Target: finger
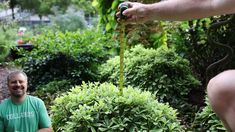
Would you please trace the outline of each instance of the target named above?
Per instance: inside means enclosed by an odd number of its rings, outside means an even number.
[[[127,8],[129,9],[124,10],[122,14],[126,16],[130,16],[138,14],[137,13],[137,9],[135,8]]]
[[[116,13],[116,17],[118,17],[119,18],[121,14],[120,15],[120,11]]]
[[[120,22],[120,18],[117,18],[117,22]]]

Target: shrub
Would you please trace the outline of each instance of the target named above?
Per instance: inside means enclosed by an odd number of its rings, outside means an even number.
[[[188,60],[182,58],[176,54],[173,50],[160,48],[156,50],[152,49],[146,49],[141,46],[137,46],[131,50],[125,52],[124,65],[125,63],[125,85],[132,85],[133,87],[137,87],[146,90],[150,91],[156,95],[160,102],[168,102],[175,108],[185,109],[184,104],[187,100],[187,96],[190,90],[198,86],[200,82],[192,75]],[[107,80],[116,84],[118,83],[119,79],[119,56],[111,59],[101,66],[100,71],[101,76],[101,80],[105,81]]]
[[[201,131],[212,132],[226,132],[226,130],[222,124],[222,123],[214,112],[213,112],[208,100],[208,98],[206,98],[206,107],[204,107],[202,111],[197,113],[196,116],[194,123],[192,125],[192,129],[193,127],[194,131],[199,131],[203,132]]]
[[[55,103],[52,107],[52,118],[53,126],[55,131],[60,131],[77,132],[81,131],[85,132],[106,131],[106,132],[129,131],[133,132],[136,131],[173,131],[175,132],[182,131],[182,128],[176,118],[176,111],[172,108],[165,104],[159,103],[155,100],[153,95],[150,94],[150,92],[142,92],[137,89],[133,89],[132,87],[124,88],[124,92],[123,96],[120,96],[119,91],[117,87],[109,83],[89,83],[87,84],[83,83],[82,85],[74,88],[69,92],[61,97],[55,99]]]
[[[97,67],[111,56],[115,47],[115,42],[111,40],[108,34],[105,35],[98,31],[92,30],[86,30],[88,31],[72,33],[70,32],[65,33],[59,32],[49,32],[40,36],[36,37],[34,41],[36,47],[30,52],[21,51],[19,53],[22,57],[14,61],[17,65],[23,66],[24,71],[29,75],[29,83],[31,91],[35,89],[38,85],[42,85],[54,80],[72,80],[73,84],[81,84],[82,80],[85,81],[93,81],[97,80],[98,73],[97,72],[98,68]]]
[[[4,61],[4,60],[7,56],[9,53],[9,48],[6,46],[7,44],[3,37],[1,35],[0,37],[0,52],[1,50],[0,57],[0,62]]]
[[[45,102],[45,103],[48,109],[49,109],[49,108],[52,104],[55,98],[60,95],[64,92],[68,91],[69,89],[73,87],[72,83],[68,80],[57,80],[55,81],[49,82],[49,83],[44,85],[40,85],[36,87],[36,91],[32,94],[39,97]]]
[[[0,63],[4,61],[6,61],[7,58],[10,53],[10,49],[15,46],[16,42],[15,43],[16,39],[16,30],[14,26],[15,25],[9,25],[6,23],[1,23],[0,21],[0,35],[1,33],[0,38]]]
[[[42,58],[40,58],[32,57],[31,59],[26,57],[26,58],[19,59],[18,61],[22,60],[26,63],[23,63],[23,67],[24,71],[28,74],[29,78],[30,91],[34,91],[37,86],[46,84],[52,81],[57,80],[70,79],[73,84],[78,84],[82,82],[82,80],[86,81],[91,80],[91,81],[95,80],[96,76],[95,73],[92,74],[93,71],[88,67],[89,61],[94,63],[96,62],[92,59],[94,58],[89,58],[89,55],[85,54],[79,54],[78,59],[64,53],[50,53]],[[83,62],[78,60],[81,56],[81,58],[86,58],[87,56],[87,60],[83,60]],[[85,67],[86,65],[87,63],[87,67]]]

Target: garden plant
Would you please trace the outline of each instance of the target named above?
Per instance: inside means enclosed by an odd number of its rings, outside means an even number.
[[[53,126],[56,131],[65,131],[72,132],[70,131],[96,132],[100,131],[111,132],[125,131],[129,132],[142,131],[150,131],[154,132],[159,131],[165,132],[166,131],[178,132],[183,131],[183,127],[180,125],[179,121],[176,117],[177,113],[174,109],[167,105],[157,102],[154,97],[150,92],[144,91],[130,87],[123,88],[123,95],[120,95],[117,87],[110,83],[102,83],[104,84],[96,83],[83,83],[83,84],[72,89],[61,97],[55,99],[55,103],[52,107],[52,116]]]
[[[29,78],[29,93],[35,95],[44,101],[51,117],[54,131],[63,131],[74,132],[78,131],[91,132],[98,132],[102,131],[109,132],[129,131],[169,132],[187,131],[198,132],[225,132],[223,125],[209,105],[208,100],[205,100],[207,80],[223,70],[234,68],[234,61],[219,66],[211,71],[211,76],[207,76],[206,69],[210,64],[223,58],[228,52],[222,48],[216,47],[214,42],[224,43],[234,49],[234,22],[218,27],[211,32],[207,31],[213,25],[230,19],[230,15],[226,15],[181,22],[159,21],[148,22],[143,24],[125,25],[118,23],[115,16],[119,4],[126,0],[83,0],[51,1],[43,2],[39,0],[30,1],[24,0],[19,1],[11,0],[0,3],[0,11],[10,8],[12,21],[8,18],[0,20],[0,66],[15,67],[24,70]],[[16,36],[18,28],[22,26],[20,20],[16,19],[18,15],[14,11],[15,7],[36,14],[42,20],[43,16],[48,16],[51,20],[51,24],[27,25],[29,33],[24,36]],[[34,47],[31,51],[15,47],[20,37],[24,40],[30,40]],[[120,83],[120,58],[124,59],[123,83]],[[118,55],[121,49],[120,43],[126,43],[125,52],[123,58]],[[137,2],[150,3],[157,2],[152,0],[137,0]],[[95,20],[98,18],[100,22],[88,21],[89,17]],[[231,60],[235,60],[232,55]]]

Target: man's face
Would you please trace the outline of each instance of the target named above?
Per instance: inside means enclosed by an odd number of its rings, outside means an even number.
[[[8,87],[11,94],[11,96],[13,96],[19,98],[25,95],[27,90],[27,80],[25,76],[21,74],[15,74],[17,75],[13,75],[9,80],[8,83]]]

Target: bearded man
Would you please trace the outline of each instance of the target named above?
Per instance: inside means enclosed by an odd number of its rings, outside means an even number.
[[[8,88],[10,93],[10,97],[2,102],[0,105],[0,131],[3,132],[52,132],[51,123],[51,121],[48,115],[44,102],[40,99],[39,98],[28,95],[27,96],[28,80],[27,75],[22,71],[15,71],[13,72],[12,72],[8,75],[7,80]]]

